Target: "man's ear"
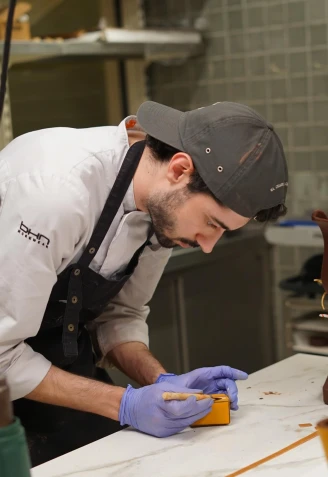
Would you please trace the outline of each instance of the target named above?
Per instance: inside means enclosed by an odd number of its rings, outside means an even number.
[[[194,166],[191,158],[187,153],[179,152],[172,157],[168,165],[167,172],[167,178],[171,184],[176,184],[183,183],[188,184],[190,176],[194,171]]]

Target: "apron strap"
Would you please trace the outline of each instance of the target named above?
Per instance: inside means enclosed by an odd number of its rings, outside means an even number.
[[[145,146],[145,141],[138,141],[131,146],[126,155],[110,193],[98,221],[91,238],[79,261],[81,265],[88,267],[93,259],[102,243],[115,216],[123,200],[130,185],[143,153]]]
[[[70,358],[74,358],[78,356],[78,344],[77,340],[79,331],[79,314],[82,307],[82,289],[81,270],[77,264],[71,270],[69,281],[67,300],[63,321],[62,343],[65,357]]]
[[[82,306],[82,270],[88,267],[93,259],[106,235],[111,224],[121,204],[130,185],[143,153],[145,146],[145,141],[139,141],[131,146],[124,159],[118,174],[90,240],[87,246],[79,260],[72,268],[69,279],[68,288],[67,300],[63,322],[62,344],[65,357],[75,359],[78,355],[79,316]],[[150,231],[146,241],[136,252],[133,257],[132,263],[137,263],[140,254],[150,239],[151,234]]]
[[[138,263],[141,255],[146,247],[151,245],[151,240],[150,240],[154,233],[153,227],[151,223],[148,233],[146,241],[136,250],[129,264],[130,267],[134,270]],[[131,269],[130,271],[129,269],[129,273],[132,273]]]
[[[323,211],[319,210],[315,210],[312,215],[312,220],[317,223],[321,230],[323,236],[324,244],[324,250],[322,266],[321,273],[321,278],[317,280],[322,284],[324,289],[324,293],[322,297],[321,304],[324,310],[324,299],[328,291],[328,217]]]

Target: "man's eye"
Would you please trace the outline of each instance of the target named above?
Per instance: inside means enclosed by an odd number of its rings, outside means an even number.
[[[216,229],[218,227],[210,221],[208,221],[207,224],[208,225],[212,228]]]

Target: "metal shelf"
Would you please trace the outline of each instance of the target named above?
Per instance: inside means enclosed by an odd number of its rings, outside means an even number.
[[[67,59],[71,60],[86,57],[129,60],[138,59],[144,60],[143,67],[150,62],[159,61],[167,63],[174,61],[180,62],[201,53],[203,49],[203,38],[199,32],[192,30],[159,30],[115,28],[105,28],[99,31],[84,34],[78,38],[70,39],[51,39],[47,40],[35,39],[24,41],[15,40],[11,41],[10,66],[19,63],[25,63],[35,61],[53,61]],[[0,127],[0,150],[8,144],[12,139],[11,108],[10,110],[9,87],[7,91],[2,123]],[[135,77],[140,79],[140,67],[131,76],[133,82]],[[0,41],[0,58],[3,52],[4,41]]]
[[[294,324],[291,337],[292,347],[294,351],[306,353],[312,353],[320,355],[328,355],[328,346],[314,346],[309,342],[309,338],[313,335],[323,336],[327,336],[328,329],[324,320],[320,324],[319,320],[313,320],[314,322],[310,324],[310,320],[306,320],[302,323]]]
[[[310,311],[316,311],[318,312],[318,314],[321,309],[321,294],[319,293],[317,297],[312,299],[304,297],[288,297],[285,301],[285,306],[290,309],[303,312]],[[318,284],[318,289],[320,293],[321,289]]]
[[[292,328],[296,330],[319,332],[328,333],[328,321],[324,319],[318,319],[312,318],[314,319],[301,320],[292,324]]]
[[[296,352],[309,353],[320,355],[328,355],[328,346],[319,347],[313,346],[308,343],[308,338],[310,334],[328,334],[328,321],[322,318],[319,318],[319,315],[322,311],[320,301],[321,295],[313,299],[302,297],[288,297],[285,301],[284,305],[285,331],[285,335],[286,353]],[[299,314],[296,318],[295,313]]]
[[[293,351],[301,353],[307,353],[319,355],[328,356],[328,347],[317,347],[308,345],[295,345],[292,347]]]
[[[195,31],[141,30],[132,30],[116,28],[107,28],[101,31],[86,34],[76,39],[62,40],[42,40],[36,41],[32,40],[26,41],[13,40],[11,46],[11,64],[19,62],[26,62],[59,57],[73,57],[90,56],[120,58],[143,58],[150,61],[180,59],[186,59],[201,52],[203,43],[201,34]],[[0,56],[3,49],[3,41],[0,41]]]

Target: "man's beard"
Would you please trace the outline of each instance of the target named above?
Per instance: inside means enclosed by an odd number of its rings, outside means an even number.
[[[164,194],[162,193],[156,193],[149,198],[146,205],[153,224],[154,232],[160,245],[165,248],[172,248],[177,244],[174,242],[178,241],[193,247],[199,247],[198,243],[182,237],[174,238],[174,241],[166,235],[172,233],[173,237],[176,229],[176,222],[177,222],[175,213],[178,209],[190,196],[190,192],[185,189]]]

